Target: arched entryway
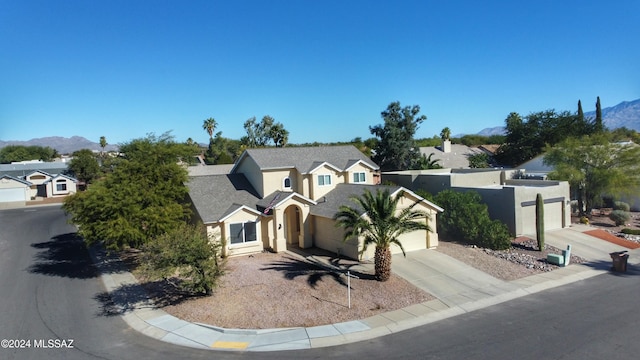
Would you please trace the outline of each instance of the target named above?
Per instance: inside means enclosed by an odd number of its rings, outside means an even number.
[[[291,245],[300,247],[304,247],[304,231],[303,216],[302,211],[299,206],[295,205],[289,205],[284,212],[285,235],[287,243],[287,245]]]

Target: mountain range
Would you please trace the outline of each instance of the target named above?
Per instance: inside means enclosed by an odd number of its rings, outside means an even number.
[[[59,154],[69,154],[81,149],[88,149],[98,151],[102,150],[99,143],[93,142],[81,136],[73,136],[69,138],[55,136],[53,137],[49,137],[37,138],[26,141],[4,141],[0,140],[0,148],[10,145],[37,146],[50,147],[57,150]],[[118,146],[114,145],[107,145],[105,148],[106,151],[118,151]]]
[[[630,101],[625,101],[615,106],[602,109],[602,116],[605,127],[612,129],[624,127],[640,132],[640,99]],[[483,129],[477,134],[482,136],[501,135],[505,134],[505,126],[498,126]],[[584,114],[586,118],[595,119],[595,111],[585,112]]]
[[[26,141],[4,141],[0,140],[0,148],[10,145],[39,146],[55,148],[61,154],[69,154],[77,150],[83,149],[87,149],[99,151],[102,150],[99,143],[93,142],[81,136],[72,136],[71,138],[59,137],[51,137],[37,138]],[[630,101],[625,101],[615,106],[602,109],[603,122],[606,127],[610,129],[614,129],[624,127],[640,132],[640,99]],[[505,134],[505,128],[502,126],[485,128],[476,134],[486,136]],[[117,151],[119,146],[113,145],[108,145],[104,150],[111,151]],[[585,113],[585,117],[595,118],[595,111]],[[465,134],[460,134],[453,137],[460,137]]]

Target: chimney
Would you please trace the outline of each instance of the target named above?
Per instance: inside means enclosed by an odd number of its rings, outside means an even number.
[[[442,151],[445,153],[450,153],[451,151],[451,141],[448,139],[444,140],[443,139],[442,146]]]

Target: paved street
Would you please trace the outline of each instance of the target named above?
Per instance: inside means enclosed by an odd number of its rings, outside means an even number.
[[[110,299],[80,240],[75,237],[73,227],[67,224],[63,212],[56,206],[0,210],[0,335],[0,339],[32,340],[30,349],[0,349],[0,359],[54,359],[227,358],[291,359],[308,358],[359,358],[510,359],[559,358],[568,359],[635,358],[640,351],[637,300],[640,296],[640,272],[634,266],[625,274],[609,273],[419,327],[362,342],[317,349],[262,353],[222,352],[189,348],[162,342],[141,334],[129,327],[120,316],[113,316],[107,310]],[[34,340],[73,340],[74,349],[34,349]]]

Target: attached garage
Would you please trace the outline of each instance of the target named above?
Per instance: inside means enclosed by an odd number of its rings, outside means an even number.
[[[10,176],[5,175],[5,176],[0,177],[0,204],[4,205],[12,203],[16,203],[23,204],[29,200],[30,183]]]
[[[564,224],[565,213],[564,212],[564,198],[557,198],[553,199],[544,199],[544,225],[545,231],[563,228],[567,224]],[[522,234],[536,234],[536,206],[535,201],[522,202],[522,215],[521,219],[522,223]]]

